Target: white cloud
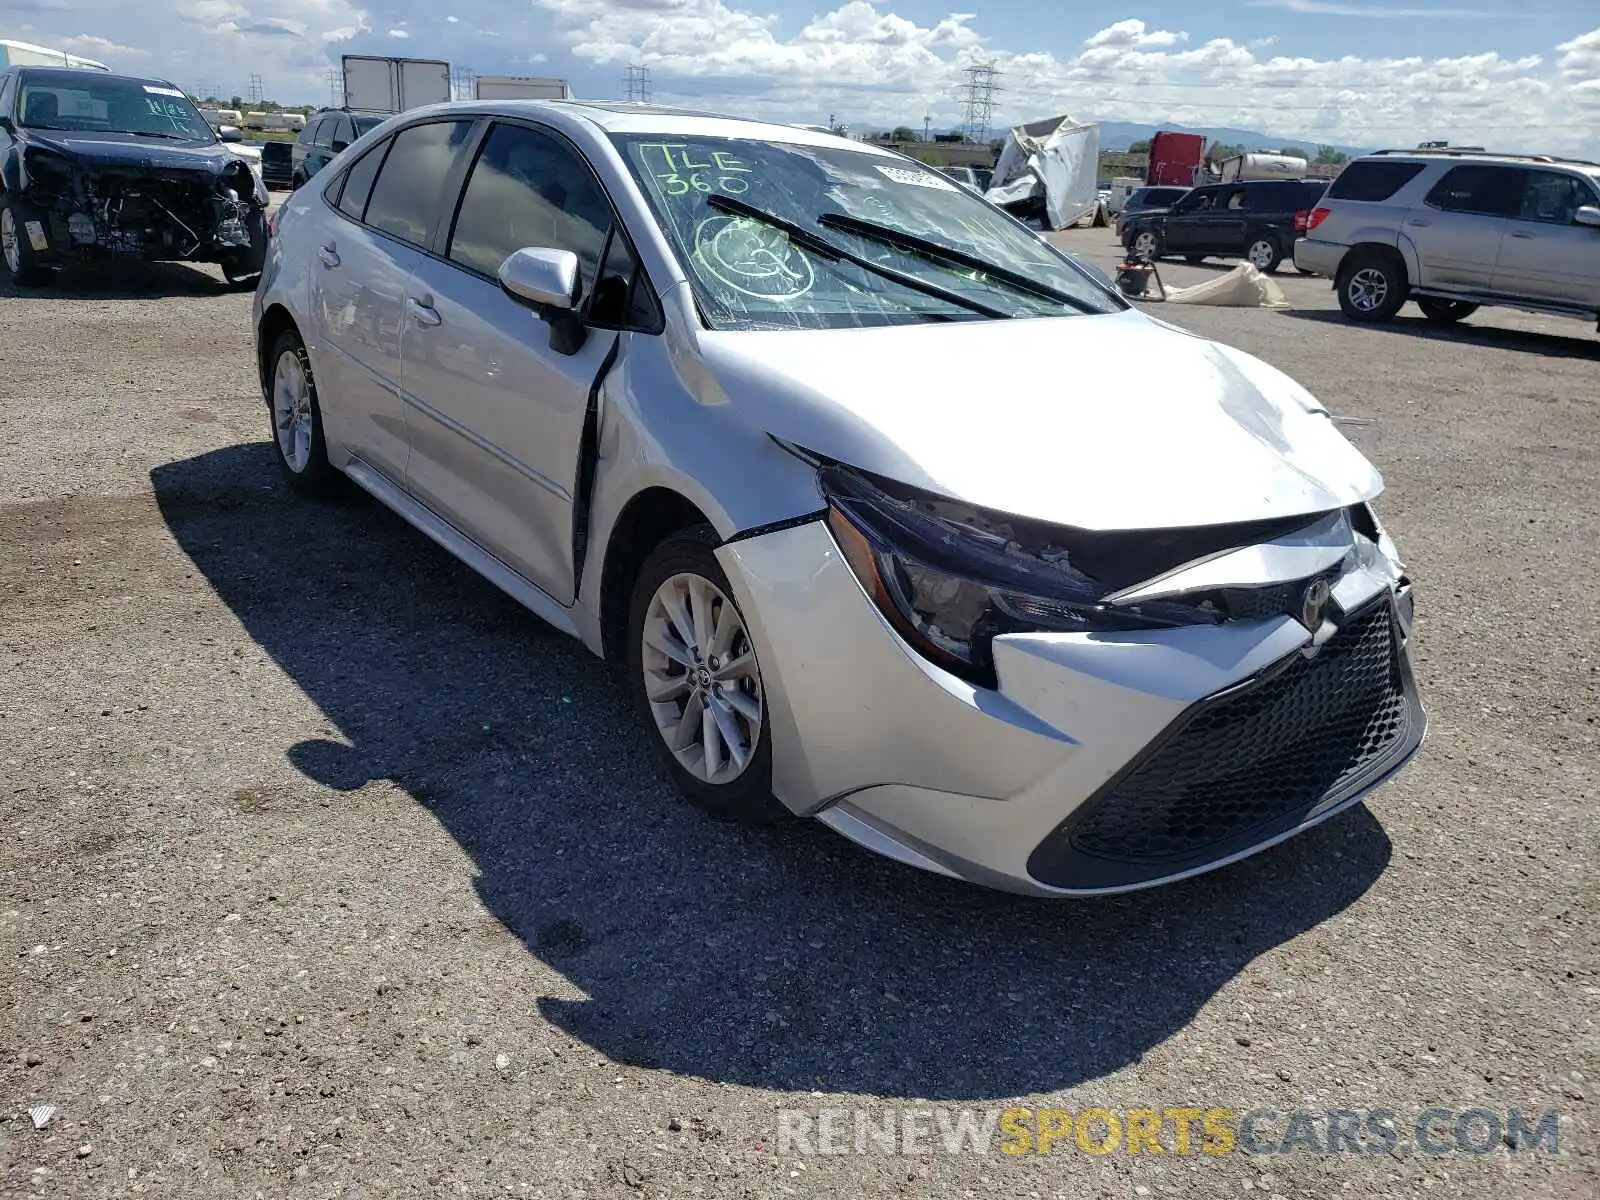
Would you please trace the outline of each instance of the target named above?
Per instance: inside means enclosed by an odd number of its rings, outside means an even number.
[[[1166,47],[1188,39],[1187,32],[1172,32],[1164,30],[1148,30],[1144,21],[1136,19],[1126,19],[1115,23],[1091,36],[1084,44],[1089,48],[1104,47]]]
[[[1303,14],[1375,19],[1494,19],[1527,18],[1537,15],[1524,11],[1509,11],[1463,8],[1415,8],[1343,3],[1338,0],[1247,0],[1246,7],[1280,9]]]
[[[143,49],[120,44],[99,36],[83,34],[63,39],[61,45],[70,50],[82,51],[87,56],[112,55],[138,57],[149,57],[149,52]]]
[[[1580,87],[1594,84],[1600,76],[1600,27],[1555,47],[1562,53],[1557,65],[1564,77],[1586,79],[1587,83],[1580,83]]]
[[[403,29],[394,28],[387,31],[387,36],[392,39],[409,39],[411,36],[409,32]]]

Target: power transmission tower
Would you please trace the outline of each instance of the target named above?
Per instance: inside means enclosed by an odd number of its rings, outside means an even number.
[[[629,65],[625,76],[626,100],[650,104],[652,88],[651,72],[648,66]]]
[[[337,68],[330,68],[327,72],[327,78],[329,89],[330,107],[337,108],[342,107],[344,103],[343,78],[341,70]]]
[[[468,100],[476,98],[476,78],[475,73],[471,68],[457,66],[452,68],[451,73],[453,95],[456,100]]]
[[[972,142],[982,144],[987,142],[990,122],[997,103],[994,98],[1001,89],[997,84],[1000,74],[992,61],[974,64],[966,70],[966,81],[958,91],[965,108],[965,135]]]
[[[930,139],[931,129],[931,114],[925,114],[924,120],[923,141],[926,142]]]
[[[264,101],[264,94],[262,76],[258,73],[252,73],[249,77],[247,100],[253,105],[259,106]]]

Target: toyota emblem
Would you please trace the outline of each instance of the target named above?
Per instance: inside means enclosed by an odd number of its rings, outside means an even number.
[[[1324,619],[1324,613],[1331,594],[1331,590],[1328,581],[1322,577],[1310,582],[1303,593],[1300,619],[1307,629],[1314,633],[1320,629]]]

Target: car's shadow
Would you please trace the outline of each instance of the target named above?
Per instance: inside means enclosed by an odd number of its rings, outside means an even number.
[[[49,272],[39,286],[19,287],[8,276],[0,277],[0,299],[79,300],[157,299],[187,296],[209,296],[223,293],[228,290],[220,274],[212,274],[198,265],[175,262],[128,261],[124,262],[95,262],[67,267]]]
[[[1386,867],[1391,846],[1377,820],[1362,806],[1274,850],[1192,882],[1122,897],[1050,903],[986,892],[865,855],[812,822],[756,833],[704,819],[677,797],[655,760],[620,679],[576,642],[553,632],[370,500],[304,501],[281,484],[268,445],[239,445],[156,468],[151,483],[170,532],[246,630],[321,709],[343,740],[284,741],[280,749],[305,774],[336,790],[392,779],[432,813],[474,860],[483,905],[534,953],[565,975],[588,999],[541,999],[542,1016],[614,1060],[732,1084],[969,1101],[1064,1089],[1136,1061],[1175,1033],[1249,963],[1356,902]]]
[[[1402,313],[1385,322],[1361,326],[1368,330],[1395,335],[1486,346],[1553,357],[1568,357],[1600,361],[1600,340],[1592,336],[1572,336],[1474,323],[1471,318],[1455,325],[1437,325],[1420,316]],[[1319,323],[1349,326],[1350,322],[1338,310],[1294,308],[1281,311],[1282,316]],[[1575,319],[1570,322],[1574,330],[1587,330],[1585,321]]]

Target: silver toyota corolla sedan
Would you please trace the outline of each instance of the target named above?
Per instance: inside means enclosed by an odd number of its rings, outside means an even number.
[[[533,102],[439,104],[390,118],[344,151],[279,210],[253,314],[261,380],[286,476],[308,492],[347,476],[545,620],[627,667],[640,715],[681,791],[717,816],[754,821],[811,816],[866,847],[916,867],[1011,891],[1056,896],[1127,890],[1184,878],[1271,846],[1355,803],[1413,756],[1427,724],[1409,660],[1412,583],[1371,505],[1382,479],[1306,389],[1258,359],[1144,316],[1096,275],[969,190],[904,156],[810,130],[623,103]]]

